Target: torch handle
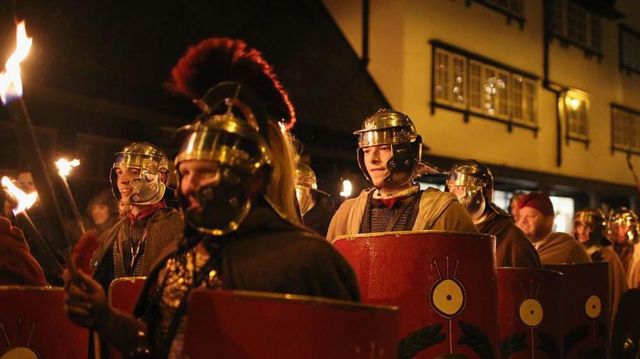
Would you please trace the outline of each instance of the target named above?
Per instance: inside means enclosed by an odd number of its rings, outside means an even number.
[[[56,196],[50,169],[46,164],[26,107],[22,98],[12,98],[7,101],[7,106],[11,118],[15,126],[18,143],[20,146],[21,154],[33,160],[30,163],[35,183],[38,190],[41,203],[46,215],[47,228],[51,235],[50,238],[63,238],[67,247],[71,248],[71,239],[65,227],[65,221],[59,204]]]

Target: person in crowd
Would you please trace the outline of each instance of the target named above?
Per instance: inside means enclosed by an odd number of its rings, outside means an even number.
[[[526,193],[515,191],[517,192],[514,192],[509,201],[509,211],[511,215],[511,217],[514,223],[518,223],[519,215],[518,202],[525,194]]]
[[[40,269],[44,273],[47,283],[54,285],[63,285],[62,274],[64,260],[60,254],[56,252],[51,244],[50,239],[46,237],[46,231],[44,214],[38,200],[28,211],[14,215],[13,211],[18,205],[17,199],[7,191],[0,190],[3,204],[2,209],[2,216],[8,219],[13,227],[19,228],[29,250],[30,256],[35,259]],[[19,180],[14,181],[17,187],[26,193],[32,193],[36,191],[31,172],[23,170],[17,172]]]
[[[618,303],[621,297],[627,289],[626,274],[621,260],[611,247],[611,242],[605,237],[606,217],[602,210],[594,208],[586,208],[576,212],[574,216],[574,237],[583,245],[594,262],[604,261],[608,263],[609,269],[610,301],[612,309],[612,318],[614,318],[617,310]]]
[[[106,189],[101,191],[88,202],[87,209],[87,213],[89,217],[89,228],[94,228],[98,234],[101,234],[112,227],[120,219],[119,216],[118,205],[109,189]]]
[[[591,259],[582,245],[581,245],[571,236],[565,233],[559,232],[553,232],[555,214],[552,202],[548,196],[540,192],[532,192],[520,198],[518,203],[519,213],[519,218],[517,225],[524,233],[532,243],[539,255],[542,264],[585,263],[590,263]]]
[[[381,109],[365,119],[360,130],[354,132],[358,137],[357,161],[366,179],[372,184],[371,188],[363,190],[356,198],[349,199],[342,203],[331,221],[326,239],[333,242],[337,236],[364,233],[430,229],[469,232],[477,232],[469,215],[453,194],[442,192],[432,187],[422,191],[414,180],[419,171],[424,170],[426,166],[421,162],[422,142],[411,119],[404,113],[386,109]]]
[[[27,170],[19,170],[16,174],[16,183],[18,188],[19,188],[27,194],[33,193],[37,191],[33,177],[31,172]]]
[[[72,255],[77,267],[81,269],[86,273],[91,273],[91,259],[99,246],[98,236],[107,230],[113,227],[119,219],[117,204],[110,189],[106,189],[101,191],[89,201],[87,208],[88,219],[88,233],[80,237],[80,239],[74,246]]]
[[[640,223],[639,225],[638,216],[631,210],[623,208],[611,214],[608,225],[610,237],[613,242],[613,248],[620,258],[627,275],[627,284],[629,288],[640,288],[640,241],[638,237]]]
[[[2,214],[0,214],[0,285],[22,285],[45,286],[47,282],[43,271],[37,260],[31,255],[29,247],[23,234],[19,228],[12,225],[11,221]],[[2,193],[0,195],[0,208],[4,208],[7,197]],[[0,192],[5,192],[1,188]]]
[[[113,279],[125,276],[146,276],[150,271],[152,266],[164,248],[177,240],[182,232],[183,226],[182,218],[177,210],[168,208],[164,203],[163,198],[168,178],[168,158],[162,151],[152,144],[144,142],[135,142],[126,146],[116,154],[110,177],[113,194],[116,200],[126,205],[128,212],[109,229],[103,232],[97,239],[99,246],[92,257],[91,264],[93,275],[103,286],[106,290]],[[84,236],[92,236],[88,231]]]
[[[493,203],[494,181],[493,175],[488,167],[474,160],[470,160],[454,165],[449,173],[449,177],[447,181],[447,190],[455,195],[469,213],[479,232],[495,235],[496,239],[496,259],[498,267],[527,267],[534,268],[541,266],[538,254],[522,231],[513,223],[511,216]]]
[[[108,307],[102,286],[82,273],[77,282],[69,280],[67,287],[66,310],[71,320],[80,325],[94,328],[122,353],[147,353],[152,357],[182,358],[189,293],[195,288],[222,288],[311,295],[343,299],[360,300],[354,272],[331,245],[302,225],[294,198],[295,160],[290,139],[278,122],[282,120],[291,125],[295,122],[295,113],[287,95],[271,68],[258,51],[247,46],[243,41],[226,38],[209,38],[190,48],[172,71],[170,88],[195,100],[203,112],[193,124],[180,129],[177,136],[179,148],[175,161],[178,179],[178,198],[186,223],[183,238],[166,251],[148,277],[133,317]]]
[[[335,212],[334,206],[334,202],[329,194],[318,189],[316,176],[313,170],[307,165],[298,161],[296,172],[296,195],[304,224],[315,231],[322,236],[326,236],[329,224]]]

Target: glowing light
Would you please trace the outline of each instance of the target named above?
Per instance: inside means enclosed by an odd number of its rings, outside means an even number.
[[[7,98],[14,97],[22,97],[22,85],[20,69],[20,64],[27,56],[31,48],[32,42],[32,38],[27,37],[24,20],[17,25],[16,36],[16,48],[5,64],[5,70],[0,75],[0,97],[3,103],[7,103]]]
[[[7,176],[3,176],[1,180],[2,187],[11,195],[12,195],[17,202],[17,206],[13,210],[14,216],[25,211],[32,207],[38,199],[38,193],[34,192],[27,194],[16,186]]]
[[[353,186],[350,180],[346,179],[342,181],[342,191],[340,192],[340,196],[345,197],[350,197],[352,194],[353,190]]]
[[[580,107],[581,103],[582,102],[578,99],[574,98],[570,98],[569,100],[569,104],[571,108],[575,111],[576,110]]]
[[[66,179],[70,174],[73,168],[78,166],[79,164],[80,166],[80,161],[77,159],[73,159],[72,161],[68,161],[68,160],[64,158],[61,158],[54,162],[58,170],[58,174],[63,178]]]

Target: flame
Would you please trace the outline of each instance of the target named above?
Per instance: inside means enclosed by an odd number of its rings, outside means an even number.
[[[66,179],[70,174],[73,168],[78,166],[79,164],[80,166],[80,161],[78,159],[74,159],[71,161],[69,161],[65,158],[61,158],[54,162],[58,170],[58,174],[64,179]]]
[[[2,187],[11,195],[12,195],[17,202],[17,206],[13,210],[14,216],[25,211],[32,207],[38,199],[38,193],[34,192],[27,194],[16,186],[7,176],[3,176],[1,180]]]
[[[351,195],[353,191],[353,187],[352,182],[348,179],[344,179],[342,182],[342,190],[339,194],[341,195],[339,196],[346,197],[344,198],[351,196]]]
[[[27,56],[31,48],[33,38],[27,37],[24,20],[17,25],[16,36],[16,48],[5,64],[5,70],[0,75],[0,97],[3,103],[7,103],[7,98],[14,97],[22,97],[22,84],[20,70],[20,64]]]

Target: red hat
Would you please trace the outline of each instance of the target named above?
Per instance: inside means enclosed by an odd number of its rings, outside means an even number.
[[[545,216],[552,216],[555,214],[552,202],[547,195],[539,192],[532,192],[520,198],[518,202],[518,209],[521,209],[525,207],[530,207],[535,209],[541,212]]]

